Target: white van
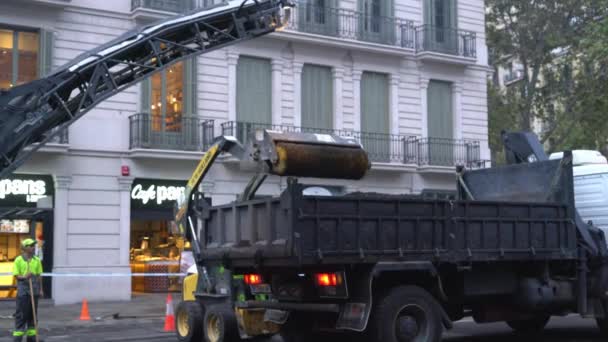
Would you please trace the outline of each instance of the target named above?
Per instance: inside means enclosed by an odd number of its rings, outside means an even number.
[[[608,236],[608,161],[600,152],[587,150],[573,150],[573,163],[575,202],[576,207],[581,217],[585,222],[592,221],[595,226],[603,230],[605,235]],[[561,159],[564,152],[552,153],[549,159]]]

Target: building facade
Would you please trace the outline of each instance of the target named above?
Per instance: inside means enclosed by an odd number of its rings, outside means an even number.
[[[69,274],[49,279],[54,301],[59,304],[90,300],[128,300],[133,292],[176,289],[176,279],[157,277],[104,276],[81,278],[72,274],[84,273],[179,272],[188,246],[176,235],[172,217],[172,204],[213,137],[226,133],[245,141],[251,129],[262,128],[340,134],[357,138],[369,153],[374,165],[365,179],[356,182],[313,179],[300,179],[305,184],[324,187],[334,194],[362,191],[452,196],[455,189],[454,166],[481,167],[488,158],[486,83],[488,72],[484,27],[484,3],[480,0],[305,0],[298,2],[288,27],[283,31],[180,62],[100,104],[15,172],[20,175],[52,177],[53,191],[41,205],[52,214],[45,240],[51,271],[56,274]],[[62,0],[6,0],[0,3],[0,88],[6,88],[35,79],[79,55],[135,27],[198,7],[213,6],[212,0],[142,0],[120,1]],[[232,202],[252,175],[227,158],[219,160],[201,186],[212,205]],[[270,177],[258,192],[261,196],[278,194],[286,185],[286,179]]]

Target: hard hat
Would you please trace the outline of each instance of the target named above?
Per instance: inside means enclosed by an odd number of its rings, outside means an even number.
[[[26,239],[21,242],[21,246],[24,247],[30,247],[36,244],[36,241],[30,238],[29,238],[27,239]]]

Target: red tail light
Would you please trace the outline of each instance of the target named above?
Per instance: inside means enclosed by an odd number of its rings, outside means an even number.
[[[261,275],[257,274],[248,274],[244,275],[244,280],[246,284],[251,285],[258,285],[262,283],[262,279]]]
[[[316,274],[317,285],[326,287],[335,286],[341,284],[341,280],[338,274],[332,273],[319,273],[321,274]]]

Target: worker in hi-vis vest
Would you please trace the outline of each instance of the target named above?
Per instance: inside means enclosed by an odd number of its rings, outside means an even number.
[[[22,342],[23,336],[27,336],[27,342],[32,342],[36,341],[37,329],[36,331],[35,316],[37,319],[38,298],[43,295],[41,276],[43,270],[41,261],[34,253],[36,241],[28,238],[22,241],[21,246],[22,254],[15,259],[13,267],[13,274],[17,280],[16,316],[15,317],[15,328],[13,335],[15,342]]]

